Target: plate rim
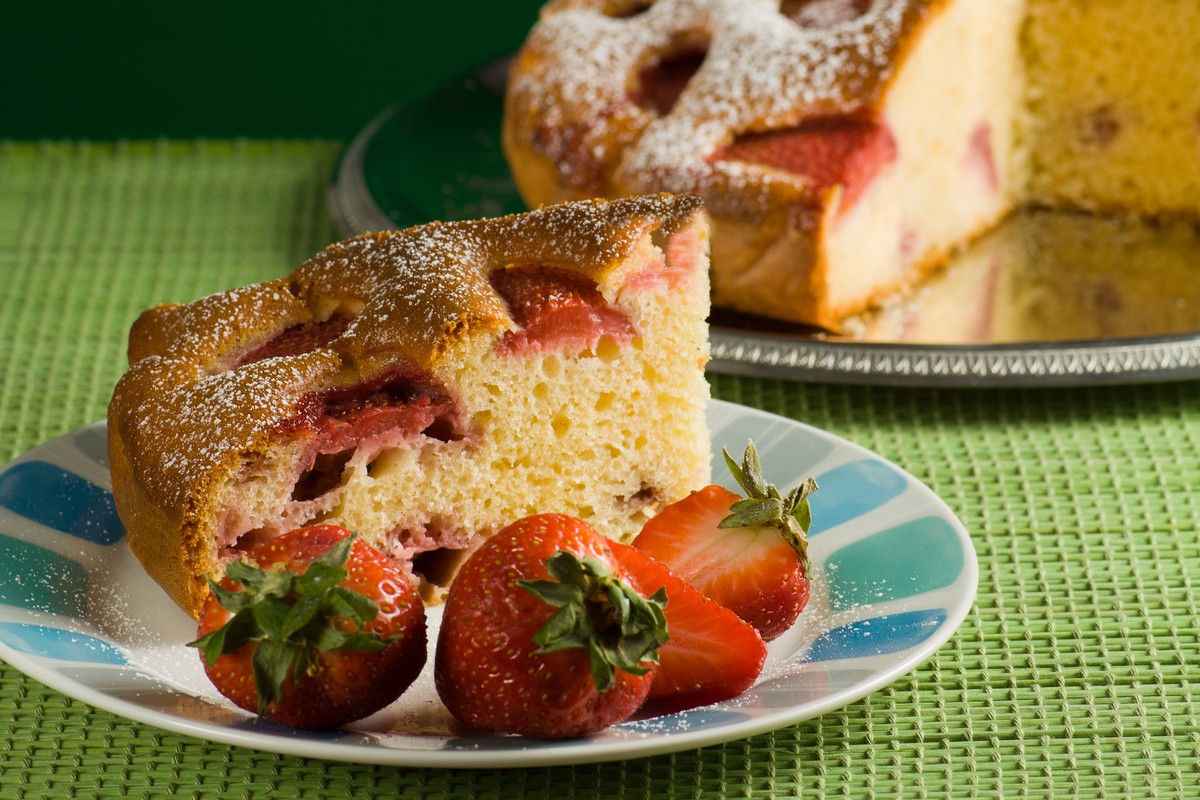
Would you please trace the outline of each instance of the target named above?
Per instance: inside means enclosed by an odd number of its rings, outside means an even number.
[[[834,443],[836,449],[881,462],[901,476],[922,496],[923,506],[950,524],[963,549],[963,566],[955,583],[961,586],[952,603],[946,603],[946,617],[934,632],[869,679],[857,682],[812,702],[775,709],[758,716],[692,731],[675,731],[643,739],[633,736],[602,741],[584,739],[554,744],[533,740],[535,747],[490,750],[397,748],[316,738],[320,733],[273,729],[269,731],[239,730],[222,724],[189,718],[141,705],[106,692],[38,662],[37,658],[0,642],[0,660],[65,695],[126,719],[207,741],[294,756],[382,766],[445,768],[483,768],[540,767],[587,764],[655,756],[739,740],[815,718],[857,701],[898,680],[927,661],[956,634],[974,606],[979,582],[978,556],[967,529],[946,502],[927,485],[885,457],[840,436],[793,419],[759,409],[713,398],[707,413],[710,420],[717,413],[744,415],[764,426],[782,425],[810,437]],[[38,445],[0,467],[0,474],[87,430],[103,431],[106,423],[101,421],[73,430]],[[28,622],[52,622],[55,616],[17,608],[31,617]],[[132,661],[129,668],[155,678]],[[343,733],[370,737],[369,733],[351,729]],[[24,539],[36,543],[36,536]]]
[[[1085,386],[1183,380],[1200,377],[1200,332],[1157,337],[971,345],[948,345],[830,341],[802,334],[771,334],[713,325],[711,332],[712,357],[707,368],[713,372],[754,377],[786,377],[831,383],[958,388]],[[389,105],[359,131],[344,150],[326,190],[327,207],[341,236],[348,237],[397,227],[374,199],[365,176],[365,158],[377,134],[407,103],[465,83],[495,85],[495,75],[511,57],[502,57],[453,79]]]

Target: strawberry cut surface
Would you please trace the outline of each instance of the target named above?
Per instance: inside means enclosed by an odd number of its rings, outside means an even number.
[[[847,209],[853,206],[878,173],[896,158],[897,152],[894,137],[886,126],[870,120],[852,117],[827,117],[808,121],[796,127],[774,131],[744,135],[714,154],[711,159],[749,162],[789,172],[805,177],[817,192],[838,185],[843,185],[842,209]]]
[[[733,698],[750,688],[761,673],[766,657],[766,646],[755,629],[732,612],[710,599],[678,577],[664,564],[633,547],[613,542],[611,546],[623,566],[632,575],[639,593],[649,596],[664,588],[667,596],[665,611],[668,627],[668,640],[659,650],[659,662],[643,712],[649,714],[672,713]]]
[[[634,547],[669,566],[675,574],[708,597],[737,614],[742,619],[754,625],[765,640],[772,640],[790,628],[808,601],[810,589],[801,558],[792,545],[772,526],[719,528],[721,521],[729,515],[731,507],[741,496],[712,484],[668,506],[648,521],[633,543]]]
[[[528,265],[519,265],[492,271],[491,283],[508,305],[510,313],[519,327],[503,336],[498,346],[502,353],[515,354],[530,351],[577,350],[594,348],[606,336],[619,344],[625,344],[633,338],[635,331],[627,316],[605,300],[593,282],[583,275],[566,269]]]

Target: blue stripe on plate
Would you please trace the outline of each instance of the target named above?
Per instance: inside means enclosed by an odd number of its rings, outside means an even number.
[[[80,564],[42,547],[0,534],[0,603],[36,611],[76,617],[85,617],[89,578],[87,570]]]
[[[19,652],[58,660],[117,665],[128,665],[126,658],[120,651],[109,643],[93,636],[52,627],[32,624],[7,622],[0,624],[0,642]]]
[[[955,529],[947,520],[937,517],[923,517],[884,530],[841,548],[827,557],[824,564],[831,607],[838,611],[913,596],[952,585],[964,570],[965,554],[962,542]]]
[[[118,517],[111,493],[73,473],[43,461],[28,461],[15,465],[0,475],[0,506],[40,524],[87,541],[110,546],[124,537],[124,529]]]
[[[811,497],[812,519],[809,535],[815,536],[838,525],[863,515],[889,502],[903,493],[908,483],[905,476],[888,465],[876,460],[863,460],[843,465],[820,475],[817,479],[819,491]]]
[[[859,621],[832,629],[818,637],[800,660],[813,662],[860,658],[895,653],[912,648],[930,637],[947,620],[947,612],[943,609],[932,609],[883,616]]]

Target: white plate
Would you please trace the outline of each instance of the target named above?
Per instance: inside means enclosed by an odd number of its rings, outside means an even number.
[[[979,571],[973,546],[963,526],[936,494],[893,464],[847,441],[785,418],[714,400],[708,417],[717,459],[712,472],[729,483],[719,448],[739,454],[749,438],[759,446],[767,476],[783,488],[814,474],[822,488],[814,498],[810,552],[814,564],[812,600],[794,629],[771,644],[764,674],[750,690],[734,700],[663,717],[629,721],[586,739],[550,743],[517,737],[455,735],[452,720],[436,698],[429,669],[394,706],[346,730],[319,734],[257,721],[220,697],[205,678],[196,652],[183,644],[194,637],[194,623],[146,576],[125,545],[111,496],[102,423],[81,429],[36,448],[0,470],[0,656],[21,671],[72,697],[127,718],[203,739],[306,757],[405,766],[500,767],[574,764],[652,755],[737,739],[805,720],[852,702],[892,682],[929,658],[957,629],[973,603]],[[430,614],[431,641],[435,641],[439,612]]]

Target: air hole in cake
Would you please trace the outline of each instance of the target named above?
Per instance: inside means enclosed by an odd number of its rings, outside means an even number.
[[[872,5],[872,0],[783,0],[780,5],[780,13],[803,27],[826,28],[852,21],[866,13]]]
[[[871,182],[897,155],[895,140],[887,126],[869,119],[839,116],[812,119],[796,127],[766,132],[744,134],[712,155],[711,161],[724,160],[749,162],[789,172],[805,177],[815,192],[840,184],[844,187],[842,210],[852,207]]]
[[[619,356],[621,352],[621,347],[609,337],[605,337],[600,340],[595,349],[595,354],[598,359],[605,363],[610,363],[616,360]]]
[[[643,484],[641,488],[633,494],[626,497],[618,497],[617,501],[621,508],[629,512],[639,511],[645,508],[657,505],[661,502],[659,490],[647,484]]]
[[[571,423],[568,417],[561,415],[556,415],[552,420],[552,427],[556,436],[560,438],[564,436],[571,427]]]
[[[484,430],[490,428],[493,424],[494,414],[490,411],[478,411],[473,417],[473,427],[478,430]]]
[[[510,313],[518,329],[505,334],[497,345],[498,352],[510,355],[533,351],[571,350],[577,352],[595,349],[606,336],[619,346],[632,340],[635,332],[631,323],[623,311],[610,305],[601,294],[593,281],[579,273],[566,269],[533,265],[517,265],[493,270],[490,276],[491,284],[506,302]]]
[[[323,453],[317,455],[312,466],[301,475],[292,490],[291,500],[302,502],[317,499],[341,484],[347,464],[354,454],[353,450],[334,453]]]
[[[1079,138],[1082,143],[1091,147],[1104,148],[1111,144],[1120,132],[1121,126],[1116,114],[1110,106],[1105,105],[1091,110],[1083,116],[1080,122]]]
[[[336,316],[323,321],[300,324],[286,328],[258,347],[242,355],[234,366],[241,366],[269,358],[301,355],[327,346],[343,334],[352,320],[342,316]]]
[[[377,456],[370,457],[366,465],[366,472],[368,477],[376,479],[383,473],[386,472],[386,467]]]
[[[691,79],[701,67],[707,54],[707,44],[681,44],[640,70],[636,84],[630,94],[632,101],[642,108],[663,115],[668,115]]]

